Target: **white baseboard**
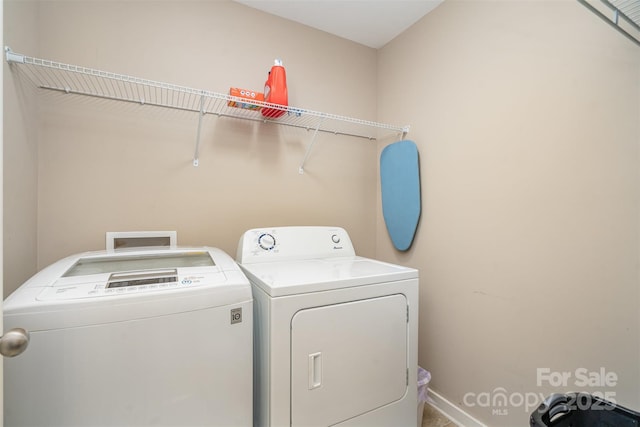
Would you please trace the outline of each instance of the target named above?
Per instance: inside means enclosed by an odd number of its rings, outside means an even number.
[[[427,399],[427,403],[431,404],[434,408],[450,419],[457,425],[461,427],[489,427],[485,424],[484,424],[436,392],[431,389],[428,389]]]

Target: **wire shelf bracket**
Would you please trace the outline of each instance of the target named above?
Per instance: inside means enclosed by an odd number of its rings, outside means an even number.
[[[199,149],[201,137],[201,132],[202,120],[205,113],[204,109],[205,95],[203,92],[200,101],[200,108],[198,121],[196,141],[194,154],[193,165],[197,167],[199,164]]]
[[[42,59],[34,58],[14,52],[6,45],[5,56],[8,65],[18,67],[37,88],[71,94],[194,112],[199,115],[196,136],[193,165],[198,167],[202,122],[206,113],[218,116],[273,124],[314,131],[299,169],[300,174],[304,174],[304,166],[314,145],[319,132],[329,133],[373,140],[390,135],[402,135],[403,139],[409,131],[409,126],[397,126],[288,106],[283,106],[255,100],[250,101],[250,108],[235,108],[230,105],[247,104],[246,99],[224,94],[166,83]],[[264,107],[285,112],[278,118],[264,118],[259,110]]]
[[[304,165],[306,162],[310,154],[314,144],[316,140],[317,134],[322,123],[324,118],[321,118],[318,122],[318,124],[314,131],[312,138],[307,147],[307,149],[302,161],[299,167],[299,174],[303,174],[304,172]]]

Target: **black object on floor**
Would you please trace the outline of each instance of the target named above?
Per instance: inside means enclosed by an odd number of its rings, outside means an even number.
[[[536,410],[530,415],[530,427],[640,427],[640,413],[636,412],[595,396],[584,393],[568,393],[566,394],[553,394],[546,398]]]

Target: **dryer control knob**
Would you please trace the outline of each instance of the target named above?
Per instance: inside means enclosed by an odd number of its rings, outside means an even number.
[[[270,251],[271,250],[275,248],[276,242],[275,238],[273,235],[266,233],[262,234],[258,237],[258,245],[264,250]]]
[[[334,234],[333,234],[331,238],[332,238],[332,241],[336,244],[340,243],[340,237],[338,235]]]

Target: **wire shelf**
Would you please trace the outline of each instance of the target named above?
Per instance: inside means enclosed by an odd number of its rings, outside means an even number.
[[[609,0],[608,2],[615,8],[625,15],[625,17],[629,19],[637,30],[640,26],[640,1],[636,0]]]
[[[314,131],[314,140],[317,132],[323,132],[375,140],[383,135],[400,134],[404,135],[409,131],[409,126],[397,126],[294,107],[287,107],[255,100],[248,101],[247,99],[224,94],[166,83],[42,59],[35,58],[12,52],[10,48],[6,47],[6,59],[9,64],[14,64],[21,69],[32,84],[39,88],[73,94],[181,110],[199,113],[201,118],[206,114],[271,123]],[[259,109],[264,107],[283,113],[278,119],[263,117]],[[198,165],[198,151],[201,120],[198,125],[198,134],[194,159],[194,165]],[[233,102],[240,104],[250,104],[252,108],[239,108],[228,106]],[[313,141],[312,139],[300,169],[301,173]]]
[[[608,24],[640,47],[640,0],[577,0]]]

